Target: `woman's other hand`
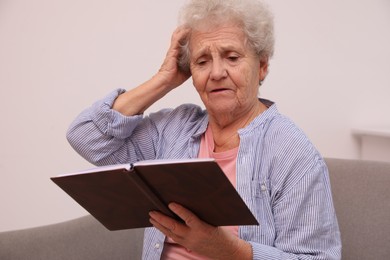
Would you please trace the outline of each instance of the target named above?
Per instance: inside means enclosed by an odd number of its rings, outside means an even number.
[[[240,239],[222,228],[209,225],[201,220],[189,210],[178,204],[174,203],[170,203],[169,208],[184,221],[184,223],[180,222],[161,213],[154,211],[150,213],[150,222],[163,233],[170,238],[187,249],[195,252],[201,255],[215,259],[241,259],[252,259],[252,249],[250,244]]]

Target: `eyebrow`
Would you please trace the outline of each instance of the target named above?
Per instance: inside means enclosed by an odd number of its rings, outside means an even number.
[[[220,49],[225,53],[226,52],[232,52],[230,51],[238,52],[242,52],[242,49],[230,44],[226,44],[228,45],[220,46],[217,48]],[[196,51],[198,52],[193,52],[193,55],[191,55],[195,58],[198,58],[203,56],[209,53],[210,47],[211,46],[205,46],[198,50]]]

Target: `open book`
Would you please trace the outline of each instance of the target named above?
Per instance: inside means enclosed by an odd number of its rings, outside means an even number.
[[[61,188],[108,229],[113,230],[147,227],[151,226],[148,215],[150,211],[157,210],[167,215],[180,220],[167,206],[171,202],[179,203],[190,210],[205,222],[215,226],[244,225],[258,225],[257,221],[242,199],[216,162],[212,159],[189,159],[187,160],[163,160],[143,161],[132,164],[107,166],[99,167],[85,171],[53,177],[50,179]]]

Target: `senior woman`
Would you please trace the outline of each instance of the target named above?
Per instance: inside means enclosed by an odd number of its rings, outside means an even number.
[[[273,53],[274,40],[272,15],[263,3],[255,0],[192,0],[181,10],[181,25],[173,34],[170,47],[159,71],[145,83],[128,91],[118,89],[81,113],[70,126],[67,137],[74,149],[90,162],[99,165],[132,162],[149,159],[214,157],[259,222],[260,226],[216,227],[204,222],[182,205],[171,203],[168,207],[185,221],[179,222],[158,212],[150,212],[150,221],[154,227],[145,229],[143,259],[339,259],[341,249],[339,231],[332,200],[327,168],[321,156],[305,135],[288,119],[279,113],[274,102],[257,98],[259,87],[268,73],[268,62]],[[170,91],[184,82],[190,77],[206,109],[190,104],[182,105],[174,109],[165,109],[144,117],[143,112]]]

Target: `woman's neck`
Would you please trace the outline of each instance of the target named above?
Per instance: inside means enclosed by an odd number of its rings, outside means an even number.
[[[242,115],[236,117],[227,115],[218,115],[215,117],[210,117],[209,125],[211,128],[213,134],[214,144],[215,145],[214,152],[221,152],[229,150],[234,148],[238,146],[240,141],[238,134],[238,130],[244,128],[248,125],[260,114],[268,108],[260,102],[257,102],[252,108]]]

